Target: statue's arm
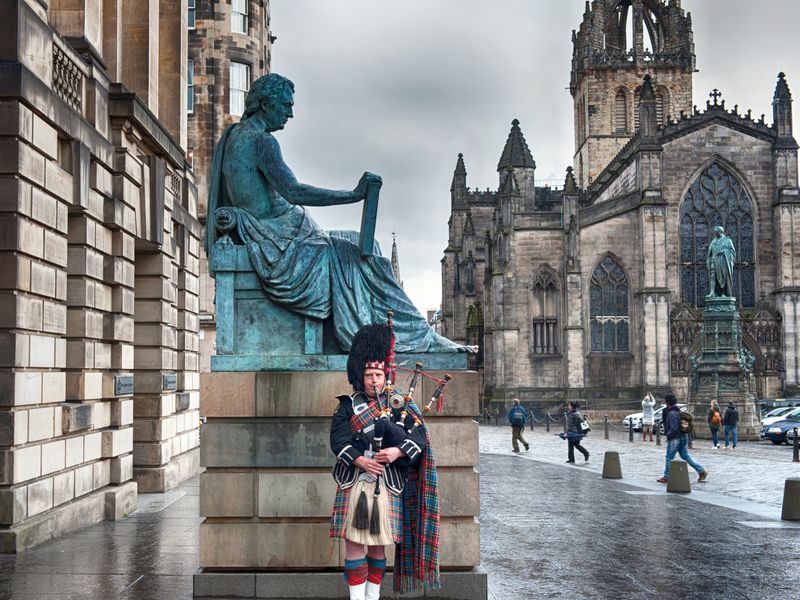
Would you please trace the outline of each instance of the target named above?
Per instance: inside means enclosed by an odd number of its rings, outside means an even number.
[[[259,169],[279,194],[291,204],[314,206],[325,206],[346,204],[358,202],[366,197],[366,184],[363,184],[365,176],[354,191],[336,190],[320,188],[299,182],[292,171],[284,162],[278,141],[271,135],[264,135],[260,141],[260,152]]]

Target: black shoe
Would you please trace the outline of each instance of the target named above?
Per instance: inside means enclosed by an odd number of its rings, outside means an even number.
[[[587,453],[585,457],[585,462],[588,462],[589,460],[589,454]]]
[[[574,465],[575,461],[573,460],[567,460],[566,463],[573,463]]]
[[[528,451],[529,451],[530,447],[530,445],[528,444],[525,445],[525,450]]]

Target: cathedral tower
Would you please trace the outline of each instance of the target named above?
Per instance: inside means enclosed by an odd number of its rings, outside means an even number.
[[[695,60],[691,16],[682,9],[680,0],[596,0],[587,2],[583,20],[578,31],[573,31],[573,54],[570,89],[574,100],[575,146],[574,164],[579,185],[585,189],[608,164],[639,128],[638,110],[640,87],[644,74],[649,74],[652,78],[659,124],[664,124],[669,116],[677,118],[681,112],[690,113],[692,106],[692,75],[695,70]]]

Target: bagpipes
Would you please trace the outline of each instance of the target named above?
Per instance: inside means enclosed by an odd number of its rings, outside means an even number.
[[[385,448],[399,447],[407,437],[423,424],[424,418],[435,404],[437,413],[442,411],[444,400],[444,389],[453,377],[446,373],[443,379],[439,380],[424,373],[422,362],[416,362],[414,370],[400,368],[395,362],[395,338],[393,328],[393,311],[387,311],[387,325],[391,333],[391,339],[385,362],[386,381],[384,392],[387,404],[381,405],[380,414],[375,423],[373,448],[376,454]],[[429,402],[420,409],[414,404],[413,397],[419,383],[420,377],[427,378],[437,381],[438,385]],[[372,513],[369,519],[369,529],[372,534],[380,534],[380,516],[378,502],[380,495],[380,485],[381,475],[378,475],[375,482]],[[366,529],[367,513],[366,498],[363,494],[358,503],[354,520],[355,528]],[[399,370],[413,373],[408,389],[405,394],[393,387]],[[396,422],[391,421],[393,409],[400,409],[400,416]]]

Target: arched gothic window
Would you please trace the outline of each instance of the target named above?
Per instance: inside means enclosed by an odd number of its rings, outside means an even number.
[[[559,350],[558,305],[559,291],[558,278],[554,270],[547,265],[543,265],[533,277],[531,283],[532,297],[531,301],[532,321],[532,334],[531,339],[533,354],[558,354]]]
[[[614,131],[617,133],[626,133],[628,128],[627,121],[627,98],[624,90],[618,90],[615,101],[615,116]]]
[[[629,352],[629,332],[630,328],[628,307],[629,287],[628,279],[623,269],[613,257],[607,255],[593,270],[590,282],[590,312],[591,352]]]
[[[680,227],[681,261],[681,287],[683,301],[698,308],[705,306],[705,297],[708,292],[708,276],[706,264],[708,247],[715,226],[721,225],[734,244],[736,251],[736,260],[734,264],[733,281],[734,294],[741,306],[748,308],[755,306],[754,259],[754,235],[752,202],[742,184],[728,171],[717,163],[713,163],[704,170],[687,191],[682,204]]]

